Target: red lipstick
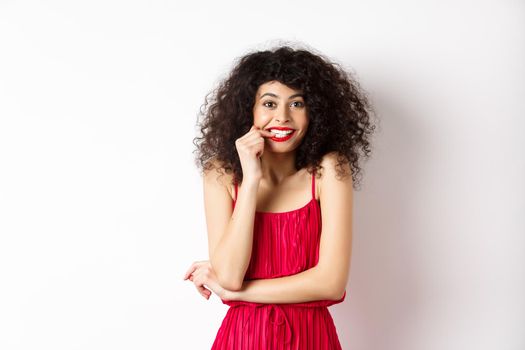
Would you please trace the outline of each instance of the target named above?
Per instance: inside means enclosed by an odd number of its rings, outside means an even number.
[[[272,129],[286,131],[291,131],[290,133],[285,136],[277,137],[279,136],[274,136],[270,138],[272,141],[279,142],[284,142],[290,139],[295,132],[295,130],[291,128],[287,127],[279,127],[275,126],[277,127],[270,127],[265,130],[271,131]]]

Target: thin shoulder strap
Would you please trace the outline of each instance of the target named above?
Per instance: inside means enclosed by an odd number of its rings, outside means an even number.
[[[312,173],[312,198],[315,199],[315,168]]]
[[[235,183],[235,192],[234,205],[235,205],[236,200],[237,202],[238,194],[238,184],[236,180]]]

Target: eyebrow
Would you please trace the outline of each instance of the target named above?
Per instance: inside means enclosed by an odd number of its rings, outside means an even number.
[[[279,98],[279,96],[273,93],[268,92],[264,94],[259,97],[260,98],[264,97],[266,95],[273,96],[271,97]],[[304,94],[300,93],[299,93],[292,95],[288,98],[291,99],[295,97],[304,97]]]

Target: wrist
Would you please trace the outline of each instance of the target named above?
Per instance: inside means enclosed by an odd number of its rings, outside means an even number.
[[[224,290],[222,294],[221,299],[228,301],[232,301],[236,300],[237,294],[237,292],[235,291],[233,291],[225,289]]]
[[[256,177],[244,176],[242,182],[243,188],[245,188],[257,191],[258,188],[261,180],[261,177]]]

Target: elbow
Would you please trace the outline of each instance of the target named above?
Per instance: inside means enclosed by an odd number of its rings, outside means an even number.
[[[335,279],[336,280],[332,280],[328,281],[324,280],[324,284],[327,288],[325,290],[325,295],[326,299],[331,300],[337,301],[342,299],[346,291],[346,281],[339,280]]]
[[[224,288],[230,291],[238,291],[242,289],[242,286],[243,284],[235,280],[228,280],[224,281],[219,281],[219,284]]]
[[[340,275],[335,274],[328,272],[324,269],[317,267],[319,274],[317,277],[318,285],[323,287],[321,293],[324,299],[337,301],[342,299],[346,291],[346,286],[347,280]]]
[[[219,285],[225,289],[232,291],[237,291],[241,290],[243,285],[243,281],[238,279],[231,276],[225,276],[219,275],[217,272],[217,278]]]
[[[220,286],[228,290],[233,291],[238,291],[242,288],[244,280],[244,273],[242,276],[237,274],[234,270],[220,266],[218,267],[212,260],[211,264],[213,267],[218,282]]]
[[[230,282],[226,282],[223,286],[223,284],[220,285],[224,288],[231,291],[238,291],[242,289],[242,283],[240,283],[236,281],[232,281]]]
[[[332,285],[332,287],[327,290],[326,295],[326,299],[336,301],[341,300],[345,293],[346,289],[345,287],[336,286]]]
[[[332,293],[331,298],[333,300],[337,301],[342,299],[345,294],[346,290],[346,286],[344,287],[334,288],[334,293]]]

